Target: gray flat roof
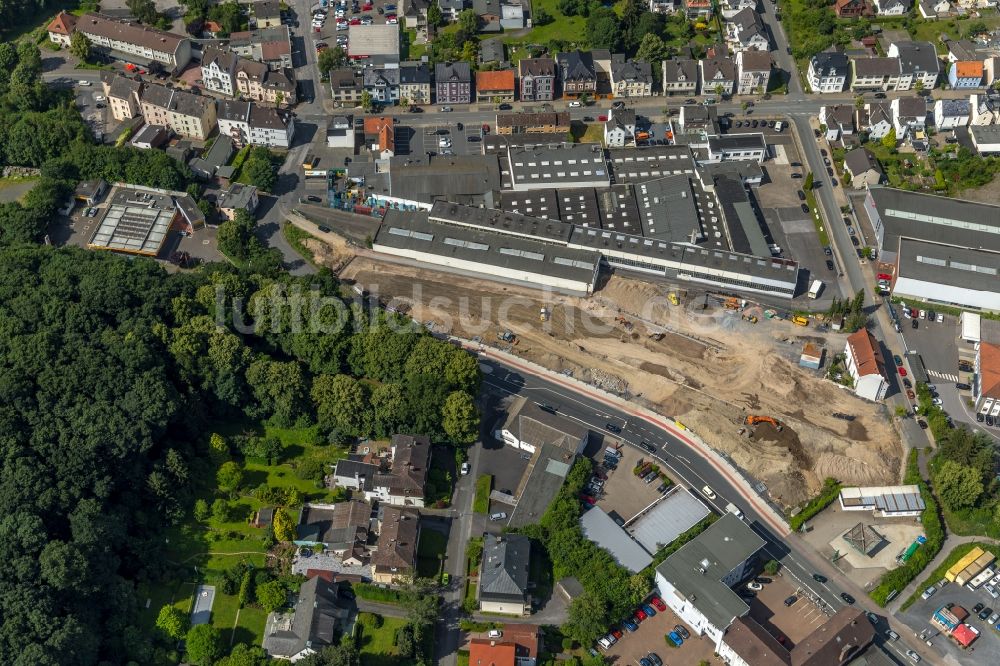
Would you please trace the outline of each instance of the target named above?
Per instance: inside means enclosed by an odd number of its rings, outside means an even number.
[[[708,139],[710,151],[727,150],[751,150],[766,149],[766,142],[762,134],[730,134],[711,136]]]
[[[529,468],[527,479],[522,480],[521,486],[522,490],[509,520],[509,525],[515,527],[538,523],[548,506],[554,498],[562,485],[575,459],[575,455],[554,445],[544,443],[541,448],[537,451]]]
[[[398,59],[400,48],[399,25],[374,24],[372,25],[350,25],[348,32],[349,37],[348,56],[394,56]]]
[[[531,149],[523,148],[510,148],[509,156],[513,187],[523,186],[536,181],[550,182],[554,185],[563,184],[569,185],[574,183],[587,184],[598,182],[609,184],[610,179],[603,149],[599,144],[570,144],[562,143],[559,148],[540,147]]]
[[[770,256],[770,251],[758,218],[743,184],[740,180],[724,176],[720,176],[715,179],[715,192],[722,209],[723,215],[730,235],[733,251],[763,257]]]
[[[366,180],[366,184],[381,194],[428,203],[443,199],[470,204],[493,204],[493,192],[500,189],[500,173],[497,158],[491,155],[474,155],[470,156],[391,157],[388,177],[382,180],[385,185],[378,188],[379,180]]]
[[[756,553],[765,545],[765,541],[741,520],[732,514],[726,513],[700,535],[683,546],[655,569],[699,610],[714,626],[725,629],[736,618],[748,613],[749,607],[722,579],[734,569]]]
[[[626,527],[629,532],[649,553],[654,554],[663,547],[671,543],[681,534],[685,532],[711,513],[704,504],[684,488],[676,487],[671,493],[649,510],[636,516]]]
[[[1000,206],[955,199],[879,186],[871,186],[868,195],[874,203],[885,228],[883,247],[891,252],[895,252],[900,236],[949,245],[971,248],[997,248],[1000,244]]]
[[[1000,240],[993,251],[969,249],[903,238],[901,241],[898,255],[899,277],[948,285],[962,288],[996,292],[1000,292]]]
[[[560,218],[558,193],[554,188],[521,192],[505,190],[501,192],[501,210],[531,216],[559,220]]]
[[[560,219],[565,222],[587,227],[601,228],[601,216],[597,201],[595,188],[564,188],[557,190],[558,201],[560,212]]]
[[[635,186],[635,194],[639,215],[642,225],[642,235],[649,238],[665,241],[688,242],[692,231],[702,231],[689,176],[685,175],[677,175],[641,182]]]
[[[609,162],[616,183],[633,183],[659,179],[668,176],[683,174],[691,175],[695,174],[695,164],[689,147],[681,145],[618,149],[610,152]]]
[[[620,184],[605,188],[596,188],[595,193],[601,218],[601,228],[610,230],[641,234],[642,231],[638,208],[633,190],[633,186],[628,184]]]
[[[841,489],[841,502],[846,506],[860,506],[890,512],[899,512],[922,511],[925,505],[917,485],[899,486],[855,487]]]
[[[488,230],[493,230],[501,234],[528,237],[538,240],[564,244],[568,242],[573,226],[556,221],[492,209],[478,208],[439,200],[433,206],[429,214],[430,219],[451,224],[475,227]]]
[[[596,544],[610,553],[618,563],[633,573],[637,573],[649,565],[652,561],[652,556],[606,513],[598,507],[593,507],[582,514],[580,521],[581,527],[585,536]]]
[[[598,252],[575,249],[522,237],[511,236],[480,229],[430,221],[426,212],[406,212],[390,209],[386,214],[375,238],[375,244],[387,247],[412,250],[519,271],[590,283],[601,258]]]

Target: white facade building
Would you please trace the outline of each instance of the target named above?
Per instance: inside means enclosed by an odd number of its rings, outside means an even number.
[[[853,379],[855,394],[863,398],[877,402],[883,399],[888,389],[889,384],[885,375],[885,365],[877,342],[872,334],[865,328],[848,337],[845,349],[846,358],[845,363],[847,371]]]
[[[843,53],[827,51],[817,54],[810,59],[807,75],[807,80],[813,92],[824,94],[842,92],[845,88],[849,72],[849,65],[847,57]]]

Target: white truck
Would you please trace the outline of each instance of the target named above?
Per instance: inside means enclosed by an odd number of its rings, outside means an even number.
[[[738,518],[742,520],[744,516],[742,511],[737,506],[730,502],[726,506],[726,511],[734,515]]]
[[[817,299],[822,290],[824,285],[821,280],[813,280],[810,286],[808,293],[808,297],[811,299]]]

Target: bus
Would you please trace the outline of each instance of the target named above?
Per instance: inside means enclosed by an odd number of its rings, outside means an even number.
[[[823,288],[823,282],[819,280],[814,280],[811,284],[808,293],[808,297],[812,299],[816,299],[819,295]]]

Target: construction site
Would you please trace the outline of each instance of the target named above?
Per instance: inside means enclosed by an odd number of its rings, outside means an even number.
[[[826,476],[857,485],[892,483],[898,479],[901,456],[900,439],[885,408],[862,400],[845,388],[823,378],[823,371],[800,367],[799,360],[804,344],[826,349],[828,356],[843,350],[845,335],[818,327],[818,320],[775,310],[731,297],[692,293],[629,277],[612,275],[595,295],[587,299],[538,291],[400,264],[388,265],[369,256],[356,256],[340,274],[386,302],[402,303],[409,316],[432,331],[489,344],[624,397],[680,421],[766,486],[773,501],[792,507],[817,492]]]

